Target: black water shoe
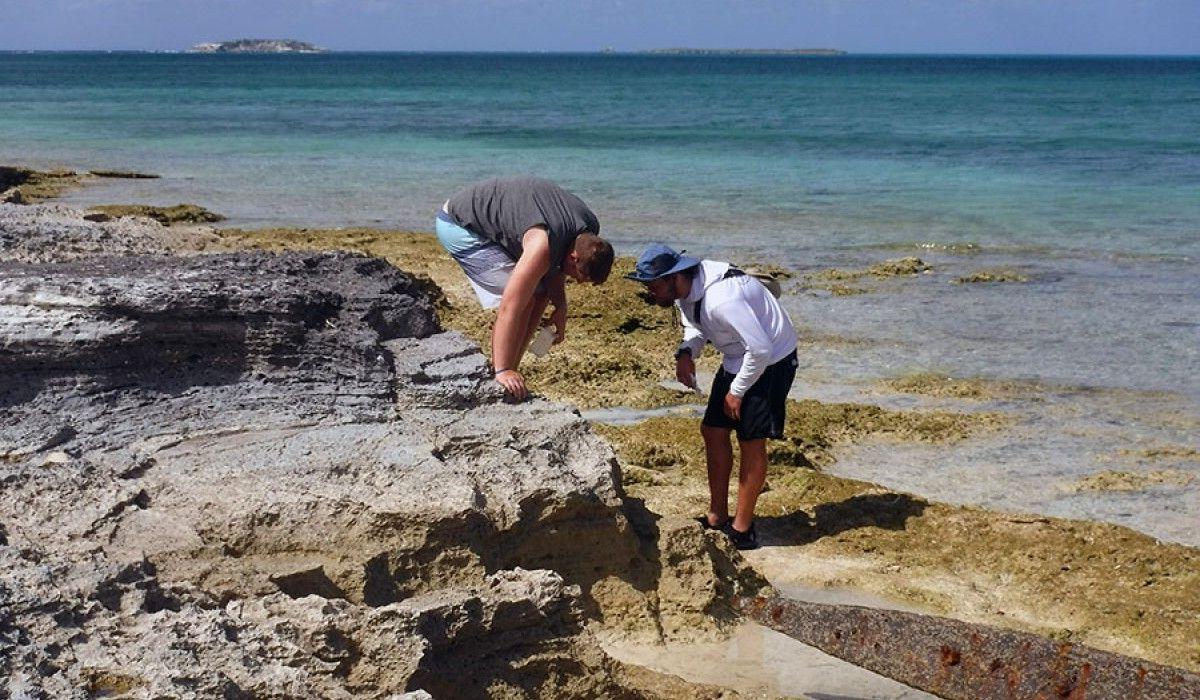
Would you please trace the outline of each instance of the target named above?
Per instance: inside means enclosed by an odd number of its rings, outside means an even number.
[[[724,530],[737,550],[751,550],[759,548],[759,544],[755,526],[752,522],[749,530],[744,532],[737,530],[734,526],[731,518]]]
[[[704,530],[716,530],[723,531],[730,526],[733,518],[727,517],[723,523],[719,525],[713,525],[710,523],[707,515],[702,515],[695,518],[696,521],[699,522]]]

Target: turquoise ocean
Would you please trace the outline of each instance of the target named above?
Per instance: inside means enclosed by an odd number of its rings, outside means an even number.
[[[430,230],[434,208],[459,186],[497,174],[530,173],[556,180],[588,201],[601,217],[602,232],[627,254],[656,239],[710,257],[774,262],[801,274],[831,267],[860,268],[885,259],[915,254],[934,267],[933,274],[886,282],[872,294],[838,297],[791,282],[786,302],[805,337],[797,396],[866,401],[897,407],[1008,411],[1019,420],[1005,435],[951,448],[868,444],[839,461],[838,470],[948,500],[1122,522],[1179,542],[1200,543],[1200,461],[1186,456],[1200,441],[1200,58],[1128,57],[850,56],[833,57],[516,54],[353,54],[258,56],[116,53],[0,53],[0,163],[156,172],[161,181],[109,181],[70,194],[68,203],[195,202],[228,216],[230,226],[359,226]],[[1032,380],[1054,388],[1036,399],[978,403],[880,393],[875,381],[925,370],[963,377]],[[1073,480],[1102,470],[1163,471],[1183,475],[1145,491],[1113,494],[1072,491]],[[1027,274],[1025,284],[952,284],[959,275],[1001,266]],[[1153,462],[1137,456],[1165,446],[1181,457]]]

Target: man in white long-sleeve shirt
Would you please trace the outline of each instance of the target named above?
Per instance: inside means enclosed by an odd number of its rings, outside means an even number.
[[[627,278],[643,283],[655,303],[666,308],[674,303],[680,308],[685,334],[675,353],[677,379],[686,386],[696,387],[694,360],[708,341],[723,354],[722,366],[715,375],[701,431],[705,443],[710,494],[710,510],[698,519],[705,528],[724,530],[739,549],[752,549],[758,546],[754,517],[756,502],[765,480],[767,459],[766,440],[783,438],[787,394],[793,382],[797,364],[797,335],[790,319],[774,297],[759,280],[726,263],[687,257],[662,244],[650,245]],[[741,455],[737,507],[731,519],[728,509],[729,480],[732,469],[732,446],[730,440],[732,431],[737,431]]]

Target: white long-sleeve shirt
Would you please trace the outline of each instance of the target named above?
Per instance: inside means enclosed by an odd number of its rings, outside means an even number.
[[[761,376],[768,366],[785,358],[797,348],[797,335],[789,316],[763,284],[749,274],[722,279],[731,265],[723,262],[703,260],[694,278],[690,294],[676,302],[681,311],[684,333],[678,350],[689,350],[693,358],[698,358],[707,340],[723,355],[722,367],[735,376],[729,393],[741,398]],[[696,302],[701,301],[699,318],[695,316]]]

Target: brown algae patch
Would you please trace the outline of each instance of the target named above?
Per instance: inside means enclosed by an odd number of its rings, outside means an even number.
[[[135,172],[108,170],[95,170],[82,173],[67,169],[58,169],[41,171],[19,166],[0,165],[0,202],[23,204],[36,204],[57,198],[67,191],[79,187],[96,178],[153,179],[159,176]]]
[[[829,269],[807,275],[807,279],[821,281],[847,281],[856,280],[866,277],[885,278],[916,275],[922,273],[932,271],[932,267],[926,264],[919,257],[906,257],[897,259],[889,259],[861,270]]]
[[[70,170],[37,171],[32,169],[14,166],[0,166],[0,202],[7,202],[19,204],[34,204],[58,197],[65,191],[81,185],[86,176]]]
[[[1030,281],[1028,276],[1015,270],[1004,268],[978,270],[968,275],[956,278],[952,282],[958,284],[983,283],[1024,283]]]
[[[88,174],[99,178],[120,179],[160,179],[159,175],[131,171],[111,170],[89,170]]]
[[[788,464],[789,448],[773,442],[766,489],[759,500],[759,522],[767,547],[747,554],[752,564],[775,582],[855,588],[956,618],[1035,632],[1192,669],[1200,669],[1200,550],[1166,543],[1116,525],[1033,516],[1019,516],[931,502],[865,482],[842,478]],[[625,491],[655,513],[674,516],[698,515],[707,508],[704,456],[696,418],[655,418],[634,426],[596,426],[617,448],[622,462],[659,475],[623,480]],[[788,439],[818,445],[846,437],[819,429],[820,423],[805,422],[794,405]],[[823,462],[816,450],[809,461]]]
[[[1046,392],[1046,387],[1030,382],[995,380],[980,378],[958,378],[931,372],[922,372],[881,381],[876,384],[877,388],[897,392],[935,397],[980,400],[991,400],[1021,398],[1036,398],[1037,394]]]
[[[101,205],[90,207],[85,218],[96,221],[105,221],[116,218],[127,217],[138,217],[149,218],[167,226],[175,224],[199,224],[214,223],[222,220],[226,217],[194,204],[181,204],[170,206],[159,206],[135,204],[114,204],[112,205]]]
[[[1200,462],[1200,450],[1182,445],[1163,445],[1135,450],[1127,449],[1120,450],[1119,454],[1123,457],[1132,458],[1140,462],[1185,461]]]
[[[790,400],[784,438],[771,444],[772,464],[787,468],[788,475],[794,466],[821,467],[834,463],[836,448],[870,437],[929,443],[951,443],[1008,426],[1012,420],[1005,415],[990,413],[958,413],[939,411],[896,411],[868,404],[826,403],[810,399],[799,401]],[[704,472],[704,454],[699,439],[699,420],[690,416],[660,416],[627,426],[598,425],[597,430],[622,442],[622,463],[659,471],[681,468],[699,473]]]
[[[926,443],[952,443],[972,436],[1005,428],[1012,424],[1013,418],[997,413],[962,413],[939,411],[896,411],[869,404],[845,403],[824,403],[810,399],[799,401],[789,401],[785,439],[773,444],[773,453],[782,463],[800,466],[822,466],[834,462],[833,450],[836,446],[857,441],[869,436]]]
[[[859,287],[855,287],[838,283],[832,283],[822,288],[830,292],[833,296],[852,296],[869,293],[870,290]]]
[[[1194,475],[1175,469],[1167,469],[1145,472],[1134,472],[1114,470],[1107,470],[1090,475],[1072,484],[1071,489],[1075,491],[1106,492],[1126,492],[1139,491],[1154,486],[1188,486],[1194,479]]]
[[[638,296],[643,286],[622,277],[634,267],[632,259],[618,257],[608,281],[602,286],[568,284],[568,337],[545,358],[526,357],[521,366],[534,391],[551,399],[567,401],[583,408],[622,406],[648,408],[694,401],[694,395],[657,386],[659,382],[674,377],[673,353],[681,333],[673,311],[644,303]],[[443,326],[465,333],[488,351],[493,312],[481,310],[463,273],[431,234],[358,228],[338,229],[284,229],[252,230],[225,229],[218,232],[221,239],[217,249],[258,248],[270,250],[335,249],[359,251],[384,258],[397,267],[427,278],[444,298],[438,309]],[[699,362],[701,369],[715,369],[717,359],[710,355]]]
[[[932,272],[933,268],[916,256],[885,260],[865,269],[851,270],[834,268],[805,275],[804,288],[825,290],[836,296],[846,296],[869,293],[871,289],[850,285],[845,283],[859,281],[869,277],[880,280],[890,278],[915,276],[924,273]]]

